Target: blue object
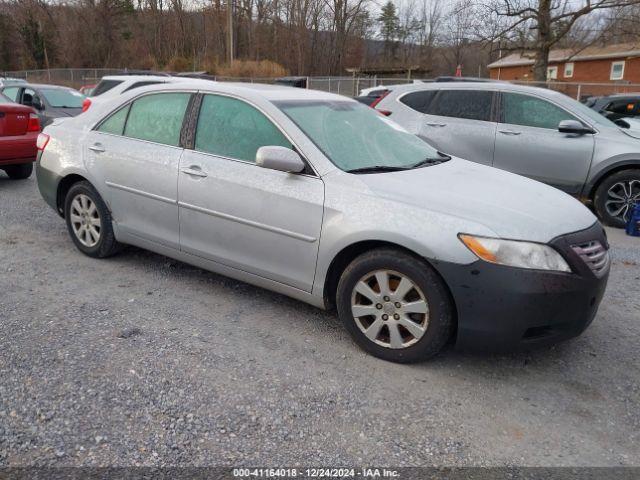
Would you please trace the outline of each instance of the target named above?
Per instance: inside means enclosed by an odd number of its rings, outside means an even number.
[[[634,207],[626,226],[626,233],[631,236],[640,236],[640,203],[636,203]]]

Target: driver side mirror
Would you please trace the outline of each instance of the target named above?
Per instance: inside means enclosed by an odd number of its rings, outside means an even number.
[[[564,120],[559,123],[558,127],[558,131],[561,133],[577,134],[578,135],[591,134],[595,133],[594,130],[586,126],[580,122],[576,120]]]
[[[289,148],[278,146],[264,146],[259,148],[256,154],[256,164],[264,168],[276,170],[291,173],[301,173],[305,168],[305,164],[299,154]]]

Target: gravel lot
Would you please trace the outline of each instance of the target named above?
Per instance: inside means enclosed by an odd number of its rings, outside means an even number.
[[[409,366],[395,365],[365,355],[352,342],[334,316],[296,301],[131,247],[109,260],[94,260],[79,254],[69,239],[63,221],[41,200],[33,177],[26,181],[10,181],[0,172],[0,465],[215,465],[290,466],[555,465],[640,465],[640,241],[611,230],[614,261],[608,290],[595,322],[580,338],[544,351],[503,356],[480,356],[447,351],[429,363]]]

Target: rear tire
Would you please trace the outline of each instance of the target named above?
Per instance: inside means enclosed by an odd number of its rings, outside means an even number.
[[[629,217],[632,213],[634,204],[640,203],[640,169],[629,169],[617,172],[605,178],[598,187],[594,196],[594,206],[597,214],[601,221],[607,225],[624,229]]]
[[[356,258],[344,271],[338,284],[336,300],[339,317],[357,344],[372,355],[392,362],[407,363],[423,361],[437,354],[452,336],[454,325],[453,304],[446,286],[434,269],[426,262],[399,250],[388,248],[380,248],[365,253]]]
[[[3,167],[8,176],[12,179],[17,180],[26,179],[30,177],[33,171],[33,163],[24,163],[26,164],[11,165]]]
[[[121,245],[116,241],[113,229],[111,215],[106,205],[94,187],[88,181],[81,181],[71,186],[65,198],[65,219],[69,233],[76,247],[83,253],[91,257],[98,258],[108,257],[116,253],[121,249]]]

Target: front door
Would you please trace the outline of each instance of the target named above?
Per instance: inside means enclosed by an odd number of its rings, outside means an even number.
[[[324,185],[320,178],[307,174],[294,174],[262,168],[255,164],[256,151],[262,146],[276,145],[292,148],[292,142],[257,108],[239,99],[216,95],[204,95],[197,124],[194,150],[186,150],[181,160],[178,184],[181,247],[183,251],[215,261],[225,265],[307,291],[312,289],[323,213]]]
[[[594,149],[594,139],[592,134],[580,135],[561,133],[557,130],[561,120],[579,120],[559,106],[544,99],[526,94],[503,92],[501,104],[501,121],[498,125],[495,145],[494,166],[515,173],[529,177],[556,187],[572,195],[578,195],[582,189],[587,177]]]
[[[115,222],[121,231],[174,248],[179,249],[177,193],[178,169],[183,150],[180,145],[181,128],[191,93],[173,93],[147,94],[117,111],[87,135],[85,157],[88,169],[100,182],[98,189],[104,192]]]

